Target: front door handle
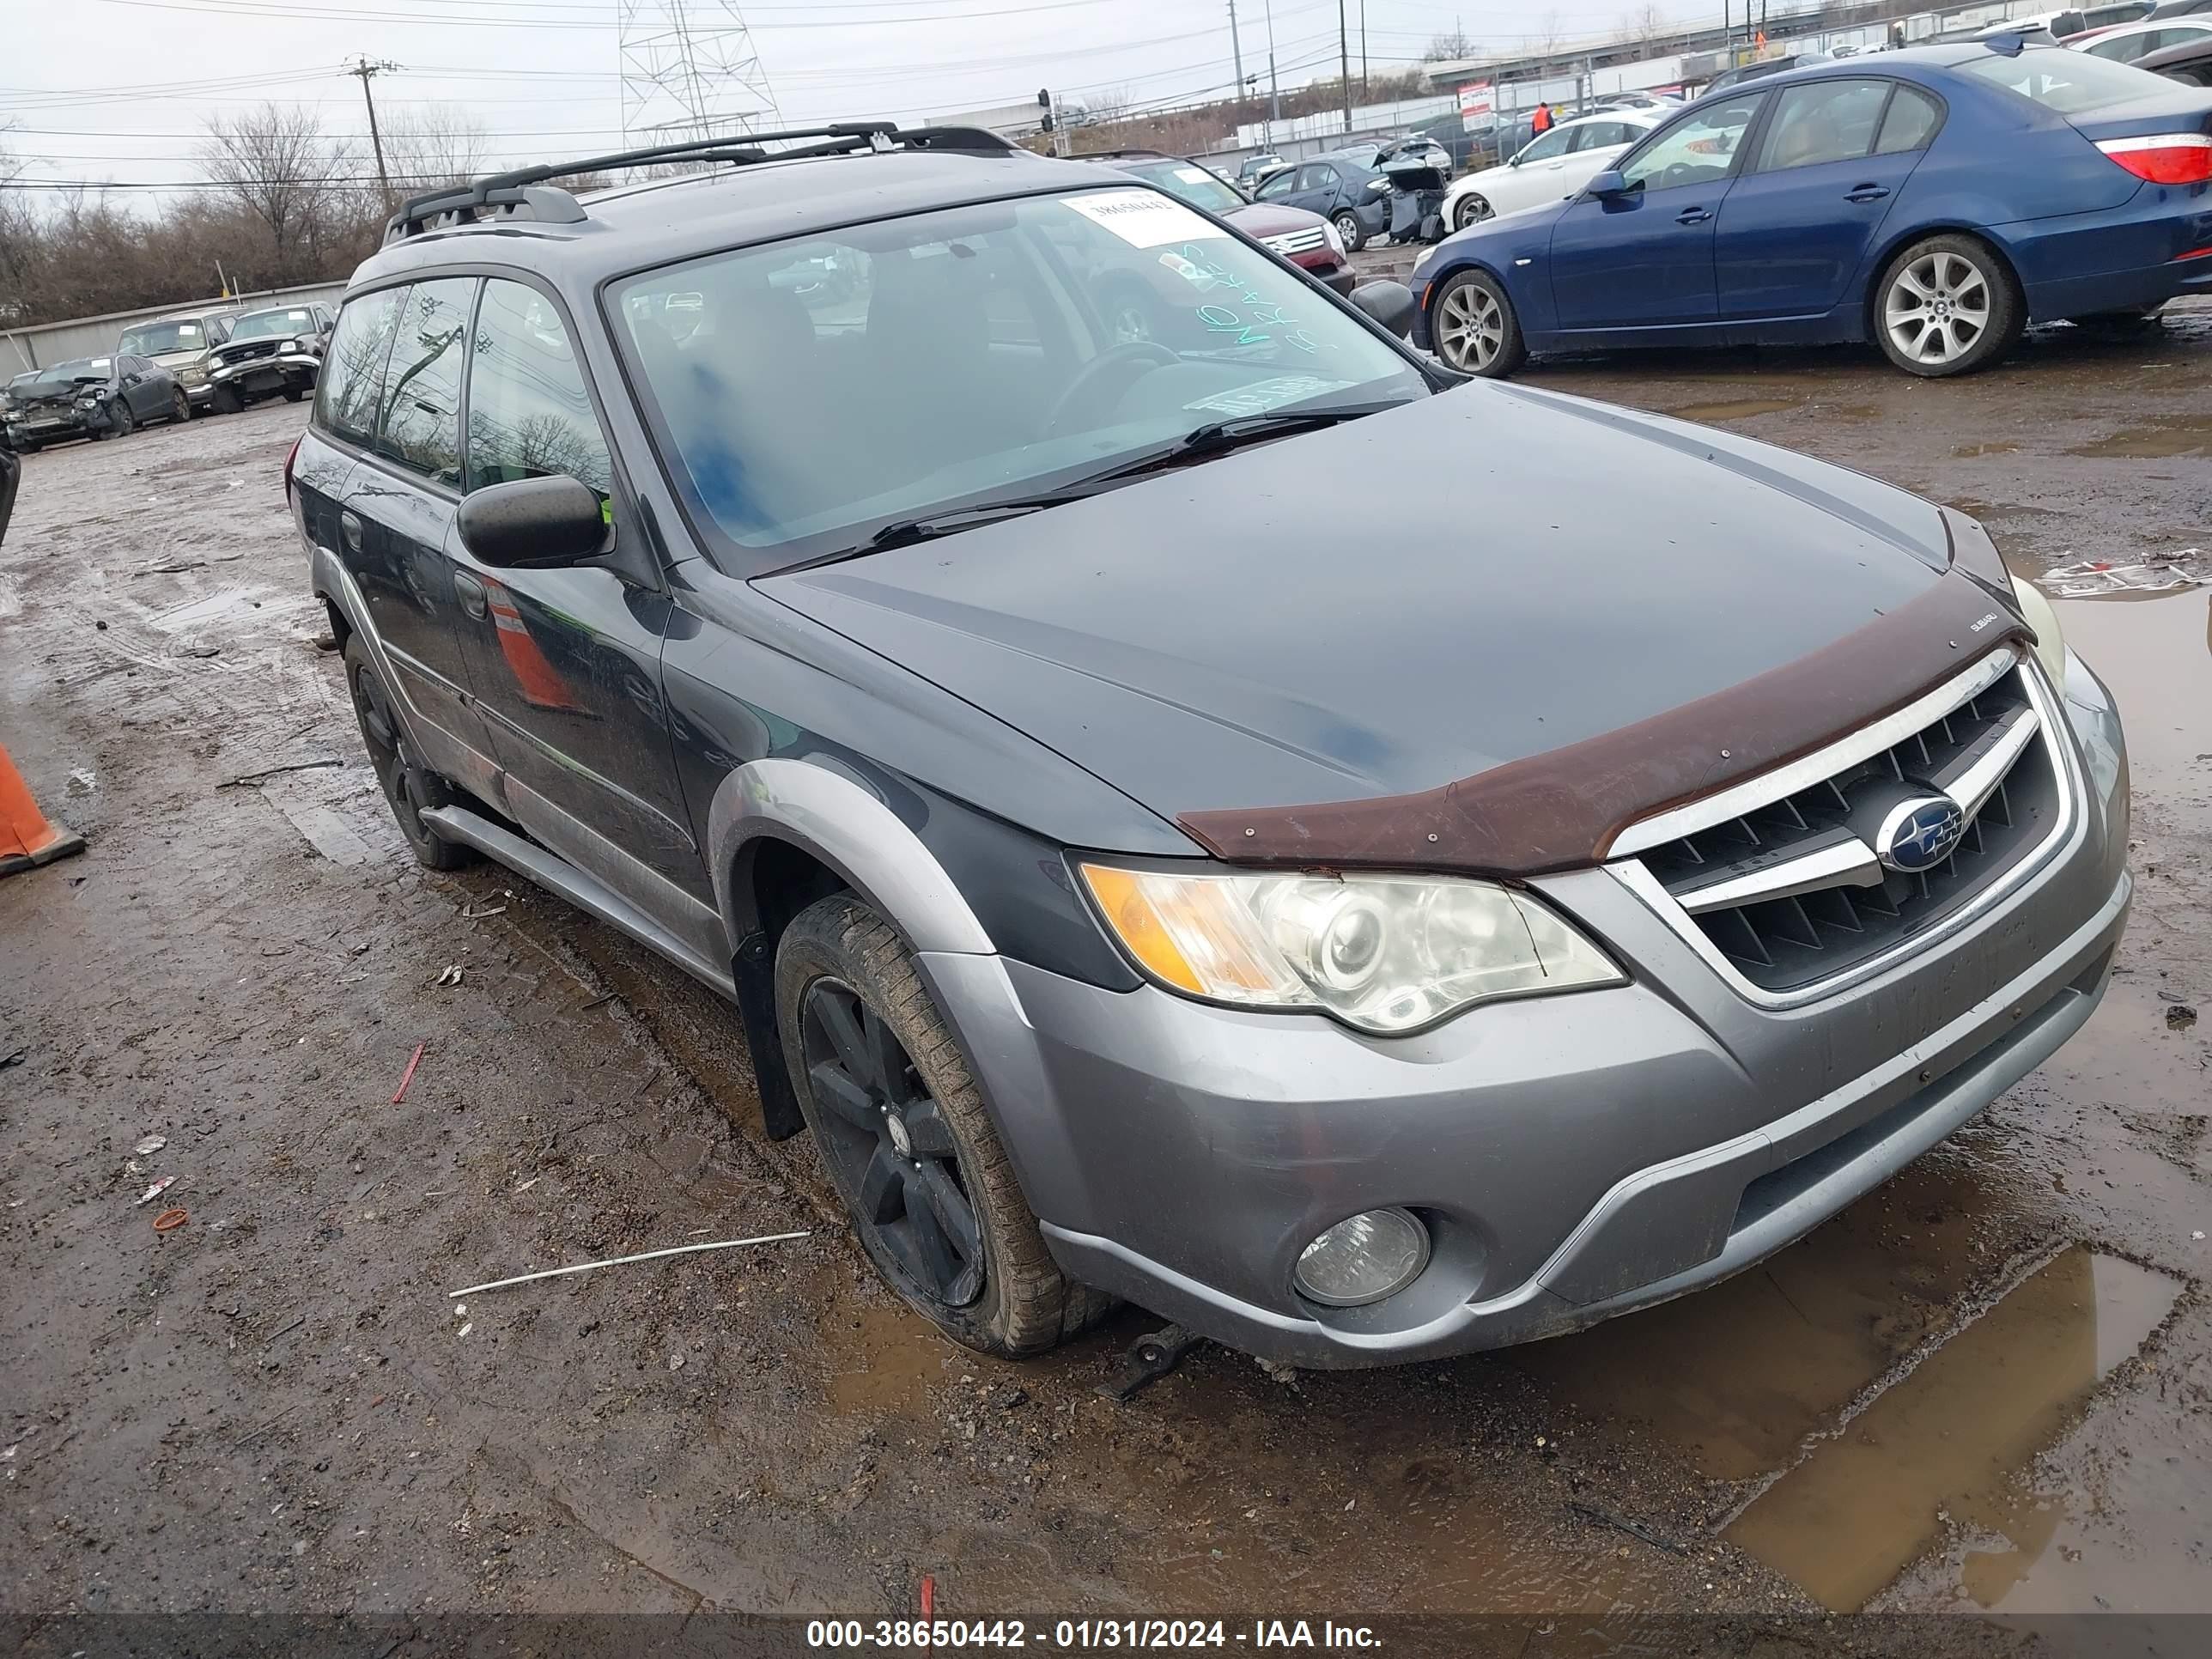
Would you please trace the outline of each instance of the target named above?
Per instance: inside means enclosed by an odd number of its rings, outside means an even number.
[[[1887,188],[1869,183],[1858,185],[1847,193],[1844,199],[1854,204],[1869,203],[1884,198],[1891,192]]]
[[[481,620],[485,617],[487,609],[487,592],[485,586],[480,580],[466,571],[456,571],[453,578],[455,588],[463,611],[472,619]]]
[[[357,553],[361,550],[362,533],[362,521],[356,514],[349,509],[342,512],[339,521],[342,538],[348,550]]]
[[[1710,221],[1713,216],[1711,211],[1701,207],[1692,207],[1685,210],[1677,215],[1676,222],[1686,226],[1698,224]]]

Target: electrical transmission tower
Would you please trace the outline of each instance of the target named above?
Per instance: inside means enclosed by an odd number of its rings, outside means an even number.
[[[617,0],[624,137],[672,142],[758,130],[762,117],[777,117],[777,102],[737,0]]]

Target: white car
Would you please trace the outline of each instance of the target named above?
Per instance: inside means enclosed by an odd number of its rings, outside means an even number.
[[[2212,36],[2212,15],[2179,15],[2106,30],[2074,44],[2073,49],[2117,63],[2131,64],[2154,52],[2179,46],[2200,42]]]
[[[1609,110],[1562,121],[1533,140],[1506,162],[1466,176],[1452,183],[1446,193],[1443,209],[1445,222],[1454,232],[1490,217],[1516,212],[1571,195],[1618,160],[1629,147],[1676,112],[1673,108]]]

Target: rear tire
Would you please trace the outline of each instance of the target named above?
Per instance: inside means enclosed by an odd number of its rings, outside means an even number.
[[[1454,209],[1452,229],[1455,232],[1466,229],[1477,223],[1494,216],[1494,212],[1486,198],[1477,192],[1470,192],[1460,198]]]
[[[1347,253],[1357,253],[1365,246],[1368,239],[1363,225],[1357,214],[1347,209],[1338,211],[1332,220]]]
[[[410,754],[390,694],[358,634],[348,639],[343,656],[349,689],[368,757],[400,830],[420,864],[434,870],[453,871],[477,863],[481,854],[465,844],[447,841],[421,818],[422,811],[466,803],[466,799],[443,778],[421,767]]]
[[[1085,1328],[1113,1306],[1110,1297],[1066,1279],[1052,1260],[961,1051],[915,968],[913,952],[884,917],[850,894],[821,898],[789,923],[777,947],[774,994],[779,1031],[799,1105],[864,1251],[890,1286],[952,1340],[987,1355],[1015,1358],[1042,1352]]]
[[[188,422],[192,413],[188,395],[180,386],[174,391],[168,418],[171,422],[179,424]]]
[[[2025,310],[2011,271],[1989,246],[1970,236],[1943,234],[1922,239],[1902,250],[1888,264],[1876,287],[1871,325],[1877,343],[1895,367],[1923,378],[1942,378],[1979,370],[2010,349],[2022,331]]]
[[[1528,354],[1513,304],[1498,280],[1484,270],[1469,270],[1456,274],[1443,285],[1434,301],[1431,315],[1431,338],[1439,357],[1455,370],[1486,378],[1504,378],[1525,364]]]

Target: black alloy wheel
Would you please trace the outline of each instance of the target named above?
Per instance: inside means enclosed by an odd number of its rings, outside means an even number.
[[[803,994],[799,1015],[803,1058],[813,1100],[824,1109],[817,1131],[823,1157],[834,1164],[838,1186],[852,1195],[854,1219],[880,1247],[908,1294],[951,1309],[967,1307],[985,1290],[986,1256],[953,1133],[894,1031],[848,985],[826,975],[811,981]]]

